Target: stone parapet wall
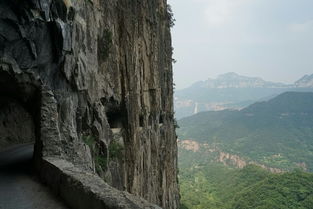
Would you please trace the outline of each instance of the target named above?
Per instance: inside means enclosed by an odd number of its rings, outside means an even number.
[[[41,168],[41,158],[51,157],[70,162],[79,169],[96,174],[105,182],[121,191],[126,191],[168,209],[175,209],[179,207],[179,198],[177,180],[177,148],[173,114],[172,49],[171,45],[170,20],[166,0],[52,0],[31,0],[27,1],[11,0],[0,0],[0,93],[17,100],[22,107],[28,112],[34,121],[35,147],[35,158],[38,169],[44,172]]]

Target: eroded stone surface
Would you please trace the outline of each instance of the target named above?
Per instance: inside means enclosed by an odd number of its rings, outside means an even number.
[[[11,0],[0,0],[0,93],[19,101],[34,120],[35,128],[37,164],[40,168],[40,157],[52,157],[67,160],[80,169],[98,174],[111,185],[144,198],[165,208],[173,209],[178,208],[177,165],[177,150],[173,119],[172,89],[171,41],[166,0],[142,0],[138,1],[128,0],[84,0],[80,1],[68,0],[31,0],[27,1]],[[118,128],[123,135],[119,137],[114,137]],[[116,145],[116,138],[122,138],[123,142]]]

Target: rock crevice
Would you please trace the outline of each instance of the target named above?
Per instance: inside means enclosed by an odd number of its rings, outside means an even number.
[[[143,198],[164,208],[177,209],[179,200],[177,181],[177,153],[175,129],[173,121],[172,52],[169,20],[166,0],[144,0],[136,1],[128,0],[116,1],[84,0],[80,1],[68,0],[32,0],[28,1],[2,0],[0,6],[0,92],[20,101],[20,105],[31,115],[34,122],[34,133],[36,141],[35,150],[36,165],[42,174],[42,158],[51,157],[64,160],[71,163],[79,169],[96,174],[110,185]]]

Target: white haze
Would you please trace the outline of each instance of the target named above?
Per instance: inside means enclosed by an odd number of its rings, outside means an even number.
[[[305,74],[313,74],[313,0],[308,0],[169,0],[175,15],[176,24],[172,30],[174,51],[174,58],[178,61],[174,66],[174,80],[178,89],[184,88],[199,80],[205,80],[209,77],[213,77],[226,72],[236,72],[243,75],[261,77],[267,80],[291,83]]]

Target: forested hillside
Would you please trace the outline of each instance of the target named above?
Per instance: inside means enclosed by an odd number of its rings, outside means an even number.
[[[180,128],[177,132],[180,139],[192,139],[201,142],[207,143],[224,151],[229,153],[238,155],[248,160],[251,160],[267,166],[287,170],[298,168],[311,171],[313,170],[313,93],[286,92],[267,102],[262,102],[256,103],[240,111],[231,111],[231,110],[203,112],[183,119],[178,121]]]
[[[203,149],[196,152],[183,149],[180,146],[179,153],[179,162],[180,172],[179,177],[182,200],[182,209],[274,209],[313,209],[313,174],[303,172],[298,170],[288,173],[278,174],[274,174],[259,167],[254,165],[249,165],[242,169],[237,169],[225,166],[220,163],[213,162],[210,157],[208,158]]]

